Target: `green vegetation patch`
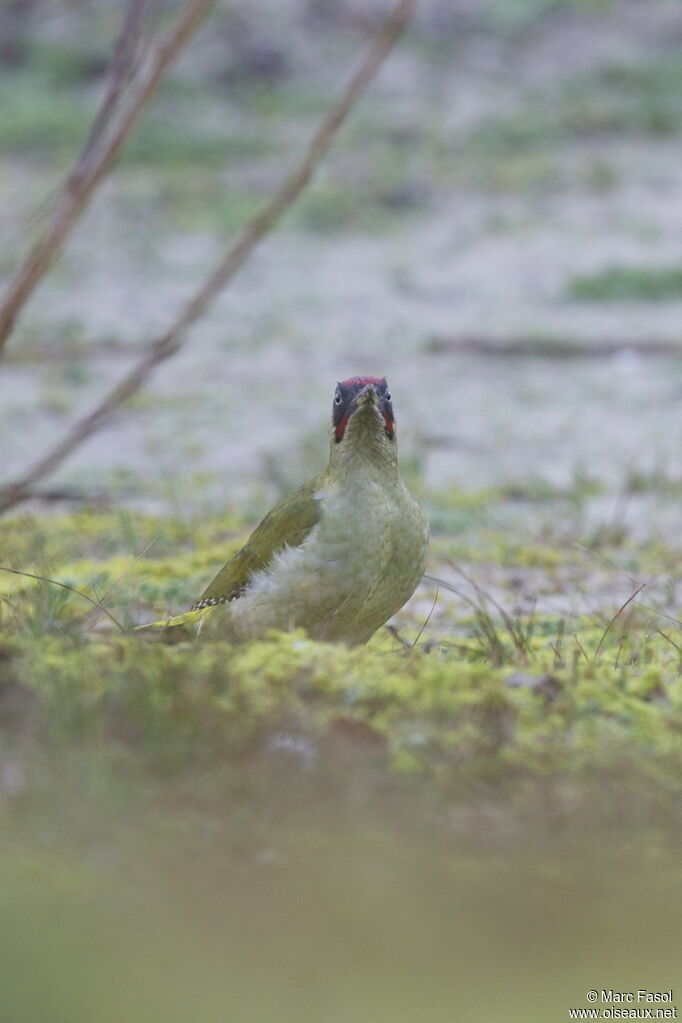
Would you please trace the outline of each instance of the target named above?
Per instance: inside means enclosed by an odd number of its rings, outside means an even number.
[[[2,109],[0,120],[0,150],[4,153],[22,153],[38,159],[66,159],[84,141],[86,131],[94,111],[87,97],[81,93],[64,95],[54,90],[45,77],[20,71],[0,73],[0,105]]]
[[[99,69],[92,82],[85,82],[88,58],[78,53],[53,47],[42,50],[26,68],[6,69],[0,72],[0,149],[5,153],[12,153],[44,161],[61,160],[76,154],[84,141],[103,94],[104,80],[101,63],[92,58]],[[121,158],[122,164],[172,170],[196,164],[216,171],[240,161],[249,161],[272,152],[274,144],[267,134],[254,132],[250,122],[233,106],[217,103],[207,90],[183,88],[182,81],[172,80],[166,83],[125,146]]]
[[[592,302],[627,301],[662,302],[682,299],[682,263],[663,267],[613,266],[591,275],[578,276],[569,282],[566,291],[568,297],[574,300]]]
[[[528,93],[524,105],[511,116],[492,116],[473,128],[468,144],[480,153],[493,155],[523,153],[544,149],[568,138],[631,134],[662,136],[678,134],[682,129],[682,110],[678,101],[682,84],[682,61],[676,57],[659,59],[651,63],[615,65],[602,68],[589,75],[567,80],[556,89]],[[500,174],[511,173],[506,167]]]
[[[520,647],[515,636],[499,626],[486,657],[487,625],[479,620],[460,643],[442,643],[431,649],[391,650],[384,640],[356,650],[310,641],[301,633],[277,635],[243,646],[201,641],[173,646],[143,643],[133,636],[106,635],[86,640],[73,634],[32,637],[30,643],[6,633],[0,649],[4,668],[3,699],[16,705],[19,692],[33,723],[36,744],[58,741],[68,746],[86,741],[131,748],[140,762],[156,770],[178,769],[204,761],[284,754],[299,765],[323,762],[337,735],[350,736],[353,743],[375,749],[386,766],[400,772],[425,774],[446,789],[487,780],[511,790],[523,779],[607,770],[627,765],[682,790],[682,686],[679,680],[679,652],[662,638],[616,635],[617,642],[600,643],[603,630],[586,630],[557,647],[558,623],[545,621]]]
[[[568,621],[554,615],[511,613],[479,585],[484,565],[468,564],[474,603],[442,617],[410,647],[384,630],[366,646],[352,649],[313,641],[298,631],[240,645],[202,640],[170,646],[143,642],[117,627],[79,594],[46,582],[0,572],[0,897],[14,935],[3,974],[3,1001],[12,1019],[64,1018],[81,1023],[111,1023],[126,1004],[131,1021],[181,1021],[197,1013],[297,1021],[335,1012],[341,983],[354,1017],[394,1021],[412,996],[410,1018],[452,1019],[452,1004],[469,1007],[471,1018],[496,1019],[500,1003],[480,1009],[491,957],[505,968],[504,1011],[508,1020],[528,1021],[527,962],[550,970],[537,1019],[552,1018],[558,985],[581,955],[593,971],[617,927],[641,970],[643,954],[673,977],[679,940],[679,808],[682,798],[682,642],[679,625],[631,607]],[[214,521],[188,521],[90,509],[68,517],[4,519],[0,526],[1,560],[12,567],[57,579],[98,600],[123,624],[155,618],[164,602],[180,604],[246,536],[250,524],[236,512]],[[522,566],[529,554],[499,535],[493,564]],[[304,975],[304,1001],[281,998]],[[473,953],[460,968],[452,948],[472,949]],[[111,989],[111,961],[120,966],[122,983]],[[670,552],[650,550],[660,569]],[[316,968],[322,947],[329,967]],[[467,508],[487,507],[481,494]],[[472,961],[482,965],[472,982]]]
[[[275,634],[259,642],[235,646],[201,639],[172,646],[144,643],[128,630],[133,622],[153,620],[169,608],[185,607],[212,571],[242,543],[247,529],[233,517],[204,528],[146,517],[87,511],[74,516],[37,523],[21,518],[2,525],[2,548],[7,566],[45,579],[0,574],[0,655],[6,695],[29,713],[36,749],[46,742],[100,742],[114,750],[122,743],[141,763],[178,769],[200,760],[239,759],[251,752],[291,747],[294,758],[322,761],[336,734],[350,734],[377,751],[386,771],[430,776],[441,791],[482,780],[511,789],[530,778],[584,775],[626,764],[646,777],[659,777],[682,794],[682,640],[679,625],[651,617],[634,605],[618,616],[610,608],[597,616],[569,621],[560,616],[513,613],[477,583],[474,567],[464,576],[471,595],[464,610],[439,617],[438,633],[421,632],[414,647],[383,630],[365,647],[353,649],[310,641],[303,633]],[[498,566],[554,572],[556,559],[521,547],[497,559]]]

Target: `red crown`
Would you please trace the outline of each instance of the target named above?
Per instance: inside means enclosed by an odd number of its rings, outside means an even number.
[[[341,386],[361,386],[363,387],[371,384],[374,385],[380,385],[386,382],[385,378],[378,378],[371,376],[355,376],[341,382]]]

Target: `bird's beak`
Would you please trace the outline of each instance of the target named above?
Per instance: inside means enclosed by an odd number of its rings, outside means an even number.
[[[375,388],[372,384],[368,384],[358,395],[354,402],[357,410],[369,405],[370,406],[378,407],[378,396]]]

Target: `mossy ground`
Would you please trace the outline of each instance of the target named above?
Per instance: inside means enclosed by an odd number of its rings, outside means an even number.
[[[519,595],[519,575],[530,571],[532,582],[556,595],[575,588],[577,551],[505,542],[500,534],[483,538],[480,561],[458,564],[462,546],[437,533],[433,545],[436,569],[427,594],[398,617],[395,631],[381,630],[367,646],[353,649],[309,640],[303,633],[276,634],[244,647],[200,640],[175,646],[141,643],[130,626],[186,607],[215,569],[248,536],[248,526],[234,514],[211,524],[91,510],[38,523],[27,516],[2,523],[6,567],[45,577],[41,580],[3,573],[0,579],[4,687],[12,704],[23,701],[37,735],[82,740],[109,736],[113,747],[120,740],[141,763],[182,769],[199,758],[236,759],[275,740],[291,744],[293,761],[317,760],[319,750],[338,727],[360,735],[381,752],[382,771],[416,775],[444,795],[482,781],[509,793],[533,778],[575,777],[618,764],[674,787],[682,776],[682,637],[673,613],[638,602],[635,587],[621,609],[614,595],[590,612],[553,614],[538,596],[535,606]],[[628,564],[652,569],[656,554],[646,546],[628,551]],[[613,549],[600,555],[607,561],[620,555]],[[496,577],[489,581],[491,561],[496,564]]]
[[[49,1001],[75,1023],[118,1021],[123,1003],[130,1019],[176,1021],[217,1004],[261,1020],[318,1019],[342,968],[353,980],[338,1018],[395,1018],[416,1019],[421,1003],[435,1020],[451,1018],[452,1001],[488,1020],[504,1007],[510,1019],[547,1019],[560,998],[580,1005],[587,968],[637,967],[648,978],[669,977],[680,924],[668,895],[679,883],[680,806],[682,802],[682,642],[679,624],[640,609],[605,607],[573,617],[516,610],[498,575],[495,596],[484,586],[491,550],[510,578],[529,570],[561,586],[562,550],[533,552],[498,535],[465,569],[473,599],[439,607],[426,622],[420,606],[398,616],[398,638],[385,630],[361,649],[310,641],[303,633],[276,634],[243,646],[198,641],[171,646],[140,642],[127,627],[184,605],[249,530],[237,512],[211,524],[89,509],[67,517],[5,519],[0,544],[9,566],[61,581],[102,603],[127,631],[121,631],[82,596],[49,583],[1,573],[0,582],[0,763],[5,844],[0,861],[0,892],[15,939],[4,968],[3,995],[15,1019],[29,1019]],[[462,552],[442,530],[433,540],[444,577]],[[519,981],[528,957],[544,964],[528,1013],[528,992]],[[493,961],[505,995],[486,990],[483,965]],[[123,972],[116,998],[104,980],[114,961]],[[610,938],[616,926],[631,949],[617,957]],[[467,502],[492,515],[493,495]],[[41,975],[42,991],[30,989],[28,963]],[[628,552],[652,568],[651,549]],[[289,1007],[278,1004],[289,983],[295,985]],[[421,962],[420,973],[405,980],[411,962]]]

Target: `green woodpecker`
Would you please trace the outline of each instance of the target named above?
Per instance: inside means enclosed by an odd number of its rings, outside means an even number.
[[[424,572],[428,541],[428,525],[424,512],[411,496],[398,471],[396,433],[391,394],[385,379],[354,377],[337,384],[334,392],[329,464],[321,474],[278,503],[261,522],[244,547],[226,563],[188,613],[144,628],[165,628],[169,639],[187,637],[205,625],[218,637],[239,641],[262,636],[267,630],[303,627],[312,638],[356,644],[366,642],[412,595]]]

